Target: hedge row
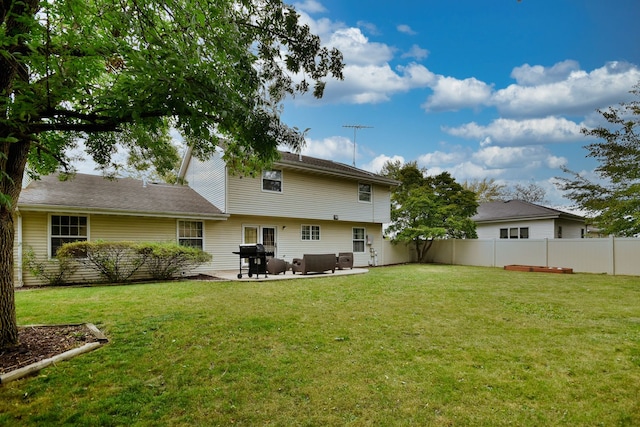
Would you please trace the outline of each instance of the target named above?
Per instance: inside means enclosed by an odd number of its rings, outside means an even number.
[[[95,241],[81,241],[65,244],[58,249],[56,256],[53,260],[39,261],[31,250],[25,252],[24,258],[29,271],[35,276],[45,280],[52,285],[65,284],[73,273],[81,266],[97,272],[104,281],[111,283],[121,283],[129,281],[135,273],[139,279],[167,280],[173,278],[176,274],[188,271],[211,260],[211,255],[197,248],[179,245],[175,243],[142,243],[122,241],[115,242]]]

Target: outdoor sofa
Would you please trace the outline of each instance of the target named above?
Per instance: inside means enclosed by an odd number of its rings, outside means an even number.
[[[316,272],[321,273],[330,270],[334,273],[336,268],[336,256],[334,252],[330,254],[304,254],[302,258],[294,258],[292,264],[292,270],[293,274],[299,272],[305,275],[310,272]]]

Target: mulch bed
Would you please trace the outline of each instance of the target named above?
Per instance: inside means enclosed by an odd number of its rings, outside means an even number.
[[[38,326],[20,327],[18,332],[19,336],[19,345],[8,349],[0,349],[0,375],[57,355],[92,342],[100,341],[85,324],[80,325]]]

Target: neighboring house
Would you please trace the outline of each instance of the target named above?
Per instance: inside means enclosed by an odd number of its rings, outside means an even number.
[[[189,187],[150,183],[128,178],[109,180],[99,176],[79,174],[67,181],[61,181],[54,175],[27,183],[19,198],[16,220],[16,285],[40,283],[23,268],[22,250],[32,249],[37,257],[51,257],[62,243],[79,240],[172,241],[201,247],[213,256],[212,261],[198,270],[204,272],[238,269],[238,255],[233,254],[241,244],[261,243],[277,257],[289,261],[306,253],[325,253],[354,252],[354,266],[363,266],[381,263],[378,256],[383,244],[382,224],[390,220],[390,189],[399,183],[393,180],[336,162],[284,153],[270,171],[264,171],[254,178],[231,175],[219,154],[204,163],[187,153],[179,175],[188,181]]]
[[[477,214],[471,218],[477,223],[477,234],[479,239],[529,239],[584,238],[586,234],[586,225],[583,217],[532,203],[519,200],[510,200],[481,203],[477,210]]]

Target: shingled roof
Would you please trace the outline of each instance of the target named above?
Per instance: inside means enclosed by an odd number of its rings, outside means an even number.
[[[308,156],[301,155],[294,153],[280,151],[281,158],[274,164],[284,167],[288,167],[298,169],[304,169],[309,171],[362,180],[376,183],[386,185],[396,186],[400,184],[398,181],[348,165],[330,160],[326,160]]]
[[[61,182],[58,175],[49,175],[33,181],[21,192],[18,203],[18,210],[49,210],[56,209],[103,212],[135,215],[201,218],[208,219],[225,219],[226,215],[194,190],[187,186],[150,183],[130,178],[106,179],[101,176],[82,174],[77,174],[72,178]]]
[[[507,201],[500,201],[480,203],[476,215],[471,218],[476,222],[491,222],[512,220],[535,219],[547,219],[558,218],[580,220],[584,220],[580,216],[528,202],[520,200],[511,200]]]

